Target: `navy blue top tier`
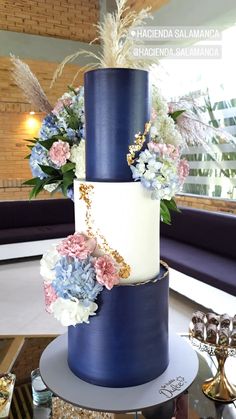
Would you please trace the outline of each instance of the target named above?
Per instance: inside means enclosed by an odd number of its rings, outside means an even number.
[[[135,134],[140,131],[143,132],[145,124],[150,118],[150,100],[149,75],[147,71],[133,69],[113,68],[106,68],[86,72],[84,81],[85,91],[86,140],[86,179],[90,181],[132,181],[132,173],[127,163],[126,156],[128,152],[128,146],[133,143]]]

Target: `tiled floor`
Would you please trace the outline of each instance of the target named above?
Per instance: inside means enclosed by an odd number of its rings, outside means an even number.
[[[42,289],[42,279],[39,273],[39,260],[2,264],[0,266],[0,309],[1,313],[0,320],[0,334],[40,334],[63,333],[64,329],[54,318],[45,312],[44,307],[44,301]]]
[[[65,329],[51,316],[45,312],[42,288],[42,279],[39,273],[39,260],[21,261],[22,262],[1,264],[0,267],[0,310],[1,314],[0,319],[0,335],[7,334],[7,335],[18,334],[41,334],[62,333]],[[188,329],[189,320],[193,311],[201,306],[173,291],[170,291],[170,325],[173,330],[177,332],[186,332]],[[172,277],[175,274],[171,272]]]

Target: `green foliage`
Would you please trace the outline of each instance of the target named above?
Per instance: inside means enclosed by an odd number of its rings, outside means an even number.
[[[50,150],[54,142],[59,140],[69,142],[68,139],[63,136],[63,134],[59,134],[51,137],[50,139],[46,140],[40,140],[37,142],[45,148],[45,149]]]
[[[67,198],[67,189],[71,186],[73,185],[74,175],[74,170],[72,170],[65,172],[63,175],[62,183],[61,186],[62,192]]]
[[[36,144],[38,139],[36,138],[34,139],[25,139],[23,140],[32,144]]]
[[[70,162],[68,163],[67,163],[61,167],[61,170],[63,174],[73,169],[75,169],[75,163]]]
[[[72,92],[76,95],[77,95],[77,93],[75,89],[74,90],[73,86],[69,85],[67,86],[68,88],[68,90]]]
[[[173,198],[170,200],[161,200],[160,205],[160,211],[161,221],[166,224],[171,225],[171,215],[170,211],[173,211],[180,212],[180,211],[177,206],[175,201]]]
[[[30,179],[22,183],[22,185],[33,186],[37,184],[38,178],[33,178],[31,179]]]
[[[68,106],[64,105],[64,107],[68,115],[67,122],[69,127],[75,130],[77,130],[79,128],[80,124],[77,116],[72,109],[71,110]]]
[[[179,110],[175,111],[169,114],[169,115],[175,122],[177,119],[181,114],[185,112],[185,110]]]
[[[58,171],[58,170],[50,166],[40,165],[39,166],[46,175],[51,176],[57,177],[59,172]]]
[[[37,178],[37,180],[29,195],[29,198],[30,200],[36,197],[39,193],[40,192],[42,191],[44,186],[47,182],[47,179],[41,179]]]

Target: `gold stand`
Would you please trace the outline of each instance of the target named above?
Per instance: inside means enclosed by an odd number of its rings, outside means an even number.
[[[228,350],[225,348],[219,348],[215,350],[215,355],[217,359],[218,363],[218,368],[215,377],[207,380],[203,383],[202,388],[204,394],[208,397],[216,401],[228,403],[236,400],[236,387],[230,384],[225,374],[225,370],[224,368],[225,362],[228,356]]]
[[[236,400],[236,386],[232,385],[228,380],[225,373],[225,368],[224,368],[227,358],[231,356],[236,357],[236,348],[228,346],[224,346],[216,344],[211,344],[205,341],[201,341],[195,338],[192,332],[192,328],[190,328],[190,339],[193,345],[197,347],[201,352],[207,352],[211,356],[215,356],[218,362],[218,366],[216,374],[214,377],[207,380],[203,383],[202,388],[203,393],[209,398],[215,401],[225,403],[230,403]]]

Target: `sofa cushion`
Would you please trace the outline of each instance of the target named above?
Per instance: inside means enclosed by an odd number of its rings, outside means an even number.
[[[45,226],[68,223],[74,223],[74,205],[72,201],[68,199],[46,199],[48,200],[16,201],[6,201],[0,202],[0,229],[9,229],[38,226]]]
[[[236,296],[236,261],[230,258],[227,258],[188,244],[169,238],[161,237],[161,258],[168,263],[170,267],[175,269],[210,285]]]
[[[218,213],[182,207],[180,213],[172,212],[172,225],[169,226],[165,224],[161,223],[161,235],[176,240],[204,249],[208,251],[236,259],[236,248],[235,244],[236,230],[236,216],[222,213]]]
[[[0,231],[0,244],[5,244],[23,242],[42,240],[57,238],[62,238],[74,233],[75,227],[73,223],[71,224],[62,224],[52,225],[40,226],[13,228],[5,229]]]

